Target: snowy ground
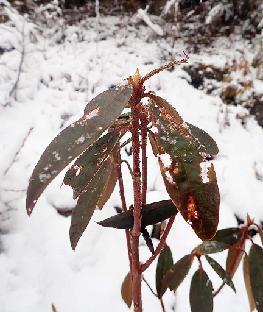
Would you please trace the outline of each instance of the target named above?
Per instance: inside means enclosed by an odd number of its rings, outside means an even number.
[[[58,312],[87,311],[126,311],[127,307],[121,300],[120,287],[128,268],[124,234],[116,230],[102,228],[94,222],[116,213],[112,207],[120,202],[117,188],[102,212],[96,212],[75,252],[71,250],[68,235],[70,220],[57,214],[53,206],[65,208],[74,206],[70,189],[61,185],[63,175],[59,176],[48,188],[38,203],[32,216],[28,219],[25,209],[25,192],[32,169],[46,146],[61,129],[81,116],[86,103],[93,97],[113,84],[120,83],[138,67],[143,74],[164,62],[162,47],[166,45],[147,27],[139,26],[135,29],[131,21],[110,18],[102,19],[98,22],[90,20],[77,27],[62,28],[55,34],[50,27],[41,34],[34,24],[25,23],[14,16],[15,27],[0,25],[0,45],[15,49],[0,55],[0,140],[1,144],[0,165],[0,312],[42,312],[51,311],[51,303],[56,305]],[[214,162],[217,173],[221,196],[220,228],[236,225],[234,212],[245,218],[247,211],[257,220],[263,220],[263,182],[256,178],[255,168],[263,174],[263,155],[262,151],[263,131],[251,117],[244,128],[236,118],[236,114],[243,111],[237,107],[231,107],[228,113],[231,126],[223,128],[224,116],[221,99],[193,88],[187,81],[187,75],[180,67],[171,72],[164,72],[149,82],[148,87],[170,101],[187,121],[204,129],[214,137],[220,149],[220,154]],[[237,296],[227,286],[215,300],[215,312],[227,307],[229,312],[249,311],[241,271],[233,277],[237,290]],[[179,215],[168,240],[176,260],[192,250],[199,241]],[[180,287],[175,297],[171,292],[164,297],[168,311],[190,312],[188,295],[190,278]],[[227,42],[223,47],[220,42],[221,50],[215,49],[200,56],[190,54],[190,62],[198,61],[220,65],[236,52]],[[149,202],[168,198],[158,174],[158,168],[154,159],[150,156]],[[147,288],[143,286],[144,311],[160,311],[160,305]],[[9,96],[16,79],[22,50],[20,32],[24,27],[25,56],[17,90]],[[154,266],[145,275],[154,288]],[[216,289],[221,281],[210,271]],[[142,260],[150,255],[143,244],[142,249]],[[175,53],[181,53],[185,47],[178,42]],[[131,188],[126,187],[127,198],[131,201]],[[217,258],[223,265],[225,256],[223,252]],[[262,85],[257,81],[257,87],[262,89]],[[251,55],[245,44],[246,54]]]

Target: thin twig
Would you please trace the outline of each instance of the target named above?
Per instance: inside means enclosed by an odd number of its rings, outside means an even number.
[[[18,87],[19,82],[21,74],[24,61],[25,57],[25,23],[23,23],[22,34],[22,48],[20,60],[18,70],[17,76],[14,84],[12,88],[9,93],[9,97],[12,97],[13,95],[16,91]],[[16,98],[16,95],[15,96]]]
[[[166,239],[169,233],[174,221],[175,217],[176,216],[172,216],[169,220],[163,233],[159,243],[155,251],[154,255],[151,256],[145,263],[141,265],[141,272],[144,272],[151,264],[159,254],[162,250],[165,245],[166,241]]]
[[[142,279],[145,283],[153,295],[159,299],[157,293],[156,294],[152,288],[143,275],[142,274]]]
[[[216,297],[220,292],[222,290],[226,283],[224,281],[217,290],[213,293],[213,297]]]
[[[133,172],[131,166],[127,160],[121,160],[121,163],[125,163],[127,166],[129,170],[131,176],[133,179]]]
[[[166,312],[165,306],[164,305],[163,298],[160,298],[160,301],[163,312]]]
[[[16,161],[18,156],[23,148],[25,144],[33,129],[33,127],[31,127],[26,134],[21,143],[21,144],[15,154],[9,165],[4,172],[3,175],[4,176],[8,173],[11,168]]]
[[[184,52],[183,51],[185,58],[181,59],[182,60],[176,61],[176,60],[169,63],[154,70],[149,73],[143,77],[142,76],[141,82],[142,84],[147,80],[153,76],[164,70],[168,69],[174,66],[174,65],[185,64],[183,63],[188,63],[189,56]]]

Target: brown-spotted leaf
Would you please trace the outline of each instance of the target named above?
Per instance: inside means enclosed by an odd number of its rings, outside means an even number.
[[[104,162],[104,163],[100,169],[97,173],[96,177],[90,182],[84,192],[79,196],[77,204],[73,211],[71,220],[71,224],[69,232],[71,244],[72,249],[75,250],[79,240],[86,228],[91,218],[99,200],[112,169],[112,164],[110,159]]]
[[[190,299],[191,311],[194,312],[212,312],[213,310],[213,295],[212,293],[213,289],[212,284],[207,274],[204,270],[198,269],[193,276],[191,283],[190,290]]]
[[[201,129],[189,123],[186,123],[191,133],[198,141],[201,146],[203,146],[207,154],[213,155],[217,155],[219,152],[218,146],[217,145],[215,141],[208,133]]]
[[[250,309],[251,312],[256,308],[255,300],[254,300],[251,283],[250,276],[249,262],[249,258],[246,253],[244,256],[243,263],[243,273],[246,290],[248,298]]]
[[[233,281],[227,273],[217,261],[210,257],[206,255],[206,259],[210,265],[213,269],[223,281],[225,283],[232,288],[235,293],[236,291]]]
[[[250,278],[253,295],[255,302],[257,311],[259,312],[263,312],[263,248],[257,244],[253,244],[251,247],[249,254],[249,268]]]
[[[79,156],[71,168],[66,172],[64,179],[64,184],[71,186],[74,192],[74,198],[78,197],[95,176],[98,170],[99,170],[103,163],[112,152],[114,148],[119,140],[121,135],[115,132],[109,132],[98,140],[84,152]]]
[[[27,212],[30,215],[39,197],[47,186],[72,160],[78,156],[97,140],[100,136],[120,115],[122,111],[129,101],[132,91],[131,86],[124,86],[112,90],[108,90],[100,94],[90,101],[85,110],[84,116],[77,121],[66,128],[59,134],[54,139],[48,146],[40,158],[31,176],[27,192],[27,198],[26,202]]]
[[[126,276],[122,284],[121,289],[121,295],[123,300],[127,305],[130,308],[132,304],[132,281],[130,271]]]
[[[142,217],[141,222],[141,227],[144,228],[149,225],[151,225],[162,221],[172,216],[177,214],[177,210],[172,201],[170,200],[164,200],[162,201],[156,202],[149,204],[145,205],[141,210]],[[106,227],[111,227],[119,229],[132,229],[134,221],[133,216],[133,209],[113,216],[97,223],[100,225]]]
[[[187,222],[190,223],[197,235],[203,240],[211,239],[215,235],[219,219],[219,212],[220,196],[216,176],[213,165],[208,166],[204,161],[205,154],[200,152],[201,150],[195,140],[191,136],[187,136],[188,127],[181,123],[178,132],[175,127],[171,127],[171,120],[163,118],[160,108],[152,105],[150,110],[153,118],[153,124],[158,128],[158,133],[151,133],[150,140],[154,151],[158,153],[158,158],[161,171],[167,191],[170,197]]]
[[[164,277],[167,272],[172,267],[173,263],[173,258],[172,253],[170,248],[166,245],[163,249],[159,255],[157,264],[156,269],[156,288],[158,296],[161,297],[162,295],[162,282]]]
[[[229,248],[227,257],[226,262],[226,271],[232,279],[239,265],[244,254],[245,242],[245,241],[246,240],[242,239],[233,245]]]
[[[174,264],[170,269],[165,275],[162,280],[162,286],[159,293],[159,296],[162,297],[168,287],[171,290],[176,291],[179,286],[187,275],[191,267],[191,265],[193,260],[192,255],[186,255]]]

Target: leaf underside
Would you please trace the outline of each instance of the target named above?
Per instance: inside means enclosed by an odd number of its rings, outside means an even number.
[[[162,297],[168,287],[171,290],[176,291],[179,286],[187,275],[191,267],[193,259],[191,255],[186,255],[174,264],[166,274],[162,280],[159,296]]]
[[[241,261],[244,254],[245,240],[242,239],[233,245],[229,248],[227,257],[226,262],[226,271],[232,279]]]
[[[121,295],[123,300],[127,305],[130,308],[132,304],[132,283],[130,271],[126,276],[122,284],[121,289]]]
[[[105,187],[105,183],[106,183],[112,170],[113,165],[110,159],[107,159],[99,170],[94,178],[88,185],[84,193],[79,196],[77,204],[73,211],[71,220],[71,224],[69,232],[71,244],[72,249],[75,250],[79,240],[87,226],[91,218],[103,191]]]
[[[213,310],[213,297],[212,290],[213,292],[212,284],[207,274],[204,270],[198,269],[193,276],[191,283],[190,292],[190,299],[191,311],[194,312],[212,312]]]
[[[156,288],[158,296],[161,297],[162,295],[162,281],[164,277],[167,272],[171,268],[173,264],[173,260],[172,253],[169,247],[169,246],[166,245],[163,249],[159,255],[158,260],[158,262],[156,268]]]
[[[84,116],[77,121],[66,128],[52,141],[41,156],[33,171],[29,184],[27,192],[27,198],[26,202],[27,212],[30,215],[39,197],[47,186],[67,165],[84,151],[100,137],[100,136],[120,115],[125,106],[127,106],[129,100],[133,89],[129,86],[124,86],[114,89],[105,91],[90,101],[85,110]]]
[[[152,101],[150,107],[153,123],[159,132],[150,134],[150,140],[155,154],[157,153],[162,176],[168,193],[170,197],[184,218],[192,227],[198,236],[203,240],[209,240],[215,235],[219,219],[219,212],[220,196],[216,176],[213,165],[207,166],[207,172],[203,174],[201,166],[204,165],[205,157],[209,154],[205,149],[204,145],[200,145],[199,141],[193,137],[192,133],[172,106],[162,99],[155,96],[156,100]],[[163,156],[170,157],[168,164],[163,161]]]
[[[145,205],[141,210],[142,217],[141,222],[141,228],[145,228],[146,226],[154,224],[163,221],[168,218],[172,216],[177,214],[177,210],[172,201],[170,200],[165,200],[157,202]],[[118,229],[132,229],[134,221],[133,216],[133,209],[113,216],[97,223],[100,225],[106,227],[112,227]]]

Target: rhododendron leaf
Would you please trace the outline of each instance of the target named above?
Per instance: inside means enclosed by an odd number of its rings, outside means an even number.
[[[77,198],[94,177],[102,165],[109,155],[113,150],[120,138],[120,134],[114,132],[110,132],[98,140],[90,147],[86,151],[80,155],[72,166],[67,172],[64,178],[63,182],[67,185],[71,186],[74,191],[74,198]]]
[[[249,258],[247,255],[247,254],[244,255],[243,266],[243,273],[246,290],[248,298],[250,309],[251,312],[256,308],[256,304],[254,298],[252,289],[250,275]]]
[[[254,299],[255,300],[256,308],[258,312],[263,312],[263,248],[257,244],[253,244],[251,247],[249,254],[249,268],[251,285]]]
[[[162,280],[162,283],[159,295],[161,298],[165,292],[168,287],[171,290],[176,291],[179,286],[187,275],[191,267],[193,259],[192,255],[186,255],[175,263],[169,270],[165,275]]]
[[[130,272],[129,272],[124,279],[124,280],[121,287],[121,295],[123,300],[127,305],[130,308],[132,304],[132,280]]]
[[[70,236],[71,246],[74,251],[79,240],[86,228],[91,218],[103,191],[106,183],[111,172],[112,168],[111,160],[109,158],[102,166],[95,176],[88,185],[84,192],[79,196],[77,204],[73,211],[71,220],[71,224],[69,232]]]
[[[204,270],[200,269],[194,273],[191,283],[190,290],[190,299],[191,311],[194,312],[212,312],[213,310],[213,295],[212,293],[213,289],[212,284],[207,274]]]
[[[156,288],[158,296],[160,297],[162,296],[161,292],[163,287],[162,284],[163,279],[165,275],[173,265],[173,259],[171,249],[166,245],[163,249],[159,255],[158,260],[158,262],[156,268]]]
[[[208,133],[201,129],[189,123],[186,123],[188,126],[191,133],[198,141],[204,148],[207,154],[213,155],[217,155],[219,152],[218,146],[217,145],[215,141]]]
[[[212,258],[208,256],[206,256],[206,259],[210,265],[218,275],[223,281],[224,282],[233,289],[234,292],[236,292],[236,290],[233,281],[232,282],[231,278],[218,262],[216,261]]]
[[[42,155],[33,171],[32,175],[29,182],[26,205],[28,214],[31,214],[37,200],[47,186],[72,160],[78,156],[97,140],[100,136],[120,115],[125,106],[127,106],[129,100],[133,89],[129,86],[121,87],[106,91],[100,94],[90,101],[85,110],[84,116],[77,121],[66,128],[51,142]]]
[[[226,262],[226,271],[232,279],[239,265],[244,254],[245,240],[242,239],[233,245],[229,248],[227,257]]]
[[[141,210],[142,217],[141,222],[141,228],[160,222],[176,214],[177,214],[177,210],[172,201],[170,200],[163,200],[163,201],[151,203],[144,206]],[[97,223],[105,227],[111,227],[119,229],[129,229],[133,227],[133,209],[113,216],[109,218]]]

